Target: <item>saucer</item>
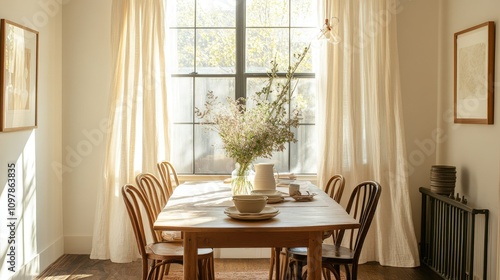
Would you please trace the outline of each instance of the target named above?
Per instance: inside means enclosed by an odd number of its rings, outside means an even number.
[[[311,193],[313,194],[302,195],[298,195],[290,196],[294,199],[299,202],[312,201],[314,196],[318,194],[315,193]]]
[[[252,192],[251,193],[255,195],[264,195],[268,197],[267,203],[270,204],[282,202],[284,201],[284,197],[282,197],[282,193],[276,190],[252,190]]]

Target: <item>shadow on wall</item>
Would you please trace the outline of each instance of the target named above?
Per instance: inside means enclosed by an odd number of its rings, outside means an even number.
[[[1,146],[0,186],[1,190],[0,201],[0,251],[0,279],[25,278],[26,275],[33,275],[38,273],[38,267],[27,266],[37,255],[36,192],[36,149],[35,142],[36,134],[34,130],[4,134],[0,134]]]
[[[462,188],[463,193],[471,194],[470,185],[470,175],[468,169],[467,169],[464,167],[462,167],[460,171],[460,184]]]

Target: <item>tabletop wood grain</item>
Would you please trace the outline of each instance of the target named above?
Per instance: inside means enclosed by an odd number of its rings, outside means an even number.
[[[355,228],[359,227],[358,222],[349,216],[343,207],[329,197],[322,190],[307,182],[301,182],[301,187],[317,194],[312,202],[297,202],[289,197],[283,203],[267,204],[281,211],[278,215],[270,219],[257,221],[237,220],[229,217],[223,212],[227,207],[232,206],[230,185],[218,182],[183,183],[175,189],[165,208],[159,215],[154,224],[155,230],[169,230],[182,231],[184,235],[184,279],[193,279],[196,274],[196,248],[283,247],[305,246],[309,248],[308,268],[310,279],[321,279],[321,251],[322,235],[325,230]]]

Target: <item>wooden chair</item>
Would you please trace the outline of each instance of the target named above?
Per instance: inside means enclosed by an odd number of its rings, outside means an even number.
[[[331,177],[327,183],[324,190],[328,195],[338,203],[340,204],[344,189],[345,185],[345,179],[342,175],[338,174],[336,174]],[[331,236],[333,235],[333,239],[334,243],[337,238],[339,231],[327,231],[329,232],[325,232],[324,239],[326,239]]]
[[[160,242],[159,234],[153,229],[153,220],[150,219],[151,213],[144,213],[144,211],[149,212],[148,202],[140,190],[132,185],[124,185],[121,191],[134,232],[140,254],[142,258],[142,280],[157,279],[162,279],[164,265],[174,263],[183,264],[183,250],[182,243],[177,243]],[[214,279],[214,274],[213,267],[209,264],[213,258],[213,249],[198,249],[198,279]],[[151,244],[146,240],[152,240]]]
[[[139,190],[145,198],[150,206],[150,211],[151,215],[149,218],[154,221],[166,204],[168,199],[167,192],[155,175],[151,173],[141,173],[136,176],[136,182]]]
[[[369,229],[377,207],[381,192],[381,187],[377,182],[371,181],[365,181],[356,186],[351,195],[346,209],[360,224],[360,228],[355,230],[340,230],[337,238],[334,244],[323,244],[322,247],[323,252],[322,257],[322,267],[330,272],[339,280],[341,279],[340,272],[340,266],[344,267],[347,280],[353,279],[357,279],[358,262],[364,241]],[[291,248],[287,250],[290,261],[290,269],[296,279],[307,279],[307,270],[302,276],[302,268],[307,262],[307,248]],[[348,237],[347,241],[348,247],[341,246],[344,236]]]
[[[170,162],[166,161],[162,161],[162,162],[157,163],[157,168],[159,172],[162,181],[167,191],[167,199],[172,195],[173,191],[174,188],[179,185],[179,180],[176,171],[174,167]]]
[[[136,176],[136,182],[139,190],[144,196],[148,203],[150,219],[154,221],[166,204],[168,200],[167,191],[154,174],[150,173],[141,173]],[[170,242],[174,240],[178,235],[181,239],[183,234],[178,232],[172,231],[165,231],[161,232],[160,231],[159,240]],[[168,274],[170,266],[168,263],[165,267],[166,274]],[[214,265],[212,258],[210,265]],[[174,241],[183,241],[178,239]]]
[[[345,179],[341,174],[336,174],[330,178],[325,187],[324,191],[333,199],[339,204],[342,196],[345,184]],[[282,251],[282,248],[273,248],[271,251],[270,265],[269,276],[269,280],[271,280],[274,272],[274,268],[276,265],[276,254],[280,253],[280,265],[278,266],[280,270],[280,279],[285,279],[287,273],[287,269],[288,263],[286,249]],[[324,239],[328,238],[334,234],[334,240],[336,237],[336,233],[331,233],[333,232],[329,231],[325,232]]]
[[[345,179],[342,175],[338,174],[333,176],[332,176],[327,183],[324,191],[333,199],[338,203],[340,203],[342,196],[345,184]]]

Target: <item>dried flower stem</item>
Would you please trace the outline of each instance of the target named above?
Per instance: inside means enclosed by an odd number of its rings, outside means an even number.
[[[227,156],[234,159],[243,167],[247,167],[258,157],[271,158],[273,151],[284,151],[286,143],[297,141],[291,129],[298,126],[301,115],[301,107],[293,108],[288,117],[288,107],[297,85],[292,83],[296,71],[310,49],[310,44],[299,54],[294,55],[297,61],[293,66],[289,66],[283,84],[279,82],[274,86],[275,81],[278,77],[278,65],[275,61],[271,61],[271,69],[268,75],[268,81],[262,89],[250,97],[255,106],[247,107],[247,99],[243,98],[235,99],[228,97],[224,103],[218,100],[212,91],[208,92],[204,112],[195,107],[195,113],[198,118],[202,119],[204,124],[220,134]],[[239,168],[243,172],[248,168]],[[277,94],[273,94],[276,88]]]

